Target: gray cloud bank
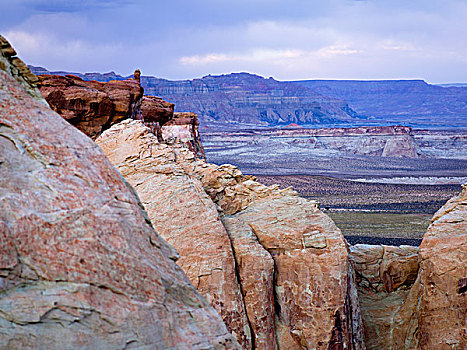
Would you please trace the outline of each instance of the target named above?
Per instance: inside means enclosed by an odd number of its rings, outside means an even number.
[[[177,0],[165,1],[29,0],[0,0],[3,12],[0,32],[10,40],[22,58],[29,64],[38,65],[54,70],[116,72],[126,75],[138,67],[146,74],[172,79],[194,78],[204,75],[246,71],[283,80],[306,79],[400,79],[421,78],[435,83],[467,81],[467,0],[430,0],[394,1],[374,0],[361,1],[351,0],[309,1],[301,0],[201,0],[195,1]]]

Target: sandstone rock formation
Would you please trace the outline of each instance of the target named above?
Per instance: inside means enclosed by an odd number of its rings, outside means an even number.
[[[0,349],[224,349],[240,348],[215,311],[193,287],[181,269],[176,265],[177,253],[154,230],[133,189],[125,182],[96,145],[45,105],[28,73],[22,70],[1,37],[0,64],[0,197]]]
[[[87,135],[94,139],[104,130],[116,123],[127,118],[138,119],[141,112],[141,102],[143,95],[143,90],[136,79],[130,79],[123,81],[111,81],[107,83],[103,83],[94,81],[85,81],[75,76],[69,75],[65,76],[47,75],[39,75],[39,87],[42,94],[52,108],[56,112]]]
[[[447,202],[434,216],[420,247],[419,259],[420,265],[418,277],[407,298],[403,311],[398,316],[397,321],[405,327],[399,327],[394,338],[400,341],[393,344],[395,348],[405,346],[409,348],[430,349],[467,349],[467,222],[467,188],[465,184],[461,193]]]
[[[281,82],[272,78],[266,79],[260,76],[246,73],[234,73],[229,75],[208,76],[190,81],[169,81],[152,77],[143,77],[142,84],[148,94],[159,96],[176,104],[177,111],[192,111],[199,115],[202,122],[207,125],[220,125],[234,127],[239,124],[271,126],[278,125],[287,125],[291,123],[304,124],[345,123],[355,120],[356,113],[349,107],[345,101],[315,93],[313,90],[302,87],[289,82]]]
[[[173,118],[174,112],[174,104],[165,101],[158,97],[150,96],[144,96],[142,101],[141,110],[141,119],[144,121],[145,125],[149,127],[152,133],[156,135],[159,141],[163,141],[162,135],[162,131],[161,127]]]
[[[462,350],[467,347],[467,227],[467,187],[465,184],[461,193],[450,200],[435,214],[419,249],[406,246],[399,247],[358,245],[351,247],[351,259],[354,264],[357,276],[358,291],[365,334],[366,345],[368,349],[403,349],[412,350],[451,349]]]
[[[222,316],[230,331],[234,333],[244,348],[251,348],[251,336],[245,312],[240,286],[236,277],[235,263],[229,238],[220,220],[215,206],[203,189],[200,183],[187,175],[176,161],[172,147],[158,143],[157,139],[141,122],[126,120],[103,133],[96,141],[127,181],[134,186],[142,201],[156,230],[180,253],[179,265],[183,268],[193,285],[206,297]]]
[[[383,127],[330,128],[309,129],[301,128],[261,129],[238,132],[207,131],[203,132],[203,140],[208,149],[213,148],[212,154],[218,149],[224,150],[227,155],[232,153],[245,151],[242,147],[248,147],[251,151],[255,151],[259,154],[264,153],[269,154],[270,148],[278,148],[278,152],[285,153],[299,153],[303,158],[311,155],[336,156],[358,155],[384,157],[407,158],[418,158],[422,155],[415,141],[410,127],[398,126],[385,126]],[[262,143],[264,149],[258,149]]]
[[[155,227],[181,253],[180,263],[192,281],[220,312],[230,330],[237,335],[245,348],[274,349],[277,345],[282,349],[363,349],[358,301],[346,244],[339,230],[328,217],[319,210],[316,203],[300,198],[290,189],[284,190],[259,184],[251,177],[242,175],[238,168],[229,165],[217,166],[196,158],[193,153],[180,142],[169,145],[158,143],[157,139],[140,121],[124,121],[103,133],[96,141],[117,168],[137,190]],[[234,281],[234,276],[241,292],[239,301]],[[232,266],[236,266],[236,276],[231,275]],[[217,205],[220,216],[216,212],[214,204]],[[225,285],[232,289],[228,294]],[[244,317],[246,309],[247,323]]]
[[[28,93],[38,101],[45,104],[46,102],[42,99],[42,95],[38,92],[37,87],[38,78],[33,74],[25,63],[18,57],[16,57],[17,53],[7,40],[2,36],[0,34],[0,49],[1,53],[0,58],[0,70],[2,70],[13,77]]]

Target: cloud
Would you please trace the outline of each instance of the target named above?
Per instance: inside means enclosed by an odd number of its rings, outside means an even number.
[[[6,13],[0,27],[27,62],[53,69],[84,71],[105,71],[114,70],[122,74],[129,74],[138,66],[144,73],[175,79],[236,71],[246,71],[286,79],[315,78],[351,78],[356,79],[401,78],[424,78],[434,82],[455,81],[467,81],[467,46],[460,38],[467,37],[467,3],[462,0],[446,0],[441,2],[434,0],[391,1],[375,0],[362,1],[350,0],[309,1],[301,0],[231,0],[114,1],[100,1],[0,0],[8,2],[2,8]]]

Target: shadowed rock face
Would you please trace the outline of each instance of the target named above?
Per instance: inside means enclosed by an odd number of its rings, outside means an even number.
[[[159,144],[156,137],[138,121],[124,121],[106,131],[96,140],[112,162],[138,192],[155,227],[180,253],[180,264],[200,292],[205,295],[220,312],[229,328],[246,349],[275,349],[278,345],[283,349],[341,349],[364,349],[357,296],[345,241],[339,230],[330,219],[319,210],[316,203],[300,198],[292,189],[280,190],[276,187],[267,187],[242,174],[236,167],[229,165],[217,166],[195,158],[194,154],[180,142],[172,145]]]
[[[135,347],[141,349],[208,349],[239,348],[234,338],[230,335],[216,312],[192,286],[181,269],[176,265],[177,253],[154,231],[134,191],[108,161],[98,146],[45,105],[34,87],[18,68],[1,39],[0,68],[0,201],[0,349],[119,349]],[[18,73],[13,78],[11,71]]]
[[[144,96],[142,101],[141,110],[141,115],[142,119],[146,126],[150,128],[151,132],[157,136],[159,141],[163,141],[162,134],[161,126],[165,124],[173,118],[174,112],[174,104],[165,101],[158,97],[152,96]]]
[[[393,321],[405,302],[408,294],[414,282],[418,272],[418,248],[409,246],[392,247],[394,246],[360,245],[351,246],[350,258],[355,267],[357,284],[367,349],[390,349],[394,341],[395,329],[401,325]]]
[[[39,75],[39,87],[42,94],[52,108],[56,112],[87,135],[94,139],[104,130],[123,119],[129,118],[138,119],[138,114],[141,114],[141,102],[143,95],[143,90],[136,79],[130,79],[122,81],[111,81],[107,83],[103,83],[94,81],[85,81],[75,76],[69,75],[65,76],[47,75]]]

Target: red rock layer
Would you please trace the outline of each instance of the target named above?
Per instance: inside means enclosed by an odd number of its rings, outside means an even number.
[[[85,81],[75,76],[39,75],[39,88],[42,94],[52,108],[56,112],[87,135],[94,139],[104,130],[116,123],[127,118],[139,118],[143,90],[136,79],[130,79],[123,81],[111,81],[107,83],[103,83],[95,81]]]
[[[174,112],[174,104],[165,101],[158,97],[150,96],[144,96],[142,102],[141,109],[141,113],[142,119],[146,126],[150,128],[151,132],[155,134],[159,141],[163,141],[161,127],[173,118]]]
[[[164,349],[206,349],[239,348],[215,311],[195,289],[175,262],[178,254],[154,231],[134,191],[109,162],[98,146],[38,100],[34,99],[34,86],[17,70],[16,80],[11,74],[17,67],[8,51],[4,54],[3,37],[0,55],[0,217],[0,349],[120,349],[127,348]],[[22,86],[28,86],[29,94]]]
[[[173,142],[178,141],[185,143],[198,157],[205,158],[204,148],[201,143],[198,130],[199,122],[196,114],[190,113],[174,113],[174,105],[158,97],[150,96],[143,96],[143,90],[140,84],[140,73],[137,69],[134,79],[128,79],[123,81],[115,80],[105,83],[94,81],[87,81],[72,75],[63,76],[51,75],[39,75],[38,85],[42,94],[52,108],[65,119],[87,135],[94,139],[112,125],[124,119],[131,119],[142,120],[157,137],[159,141]]]

